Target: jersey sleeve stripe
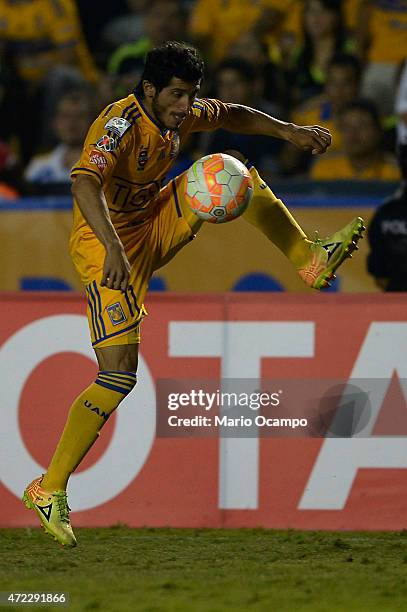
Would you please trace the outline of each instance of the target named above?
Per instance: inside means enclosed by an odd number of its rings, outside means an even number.
[[[103,186],[103,179],[99,173],[91,169],[82,167],[74,167],[71,172],[71,177],[75,176],[77,174],[81,174],[88,173],[97,176]]]
[[[110,105],[105,112],[103,116],[104,117],[106,117],[110,112],[114,106],[114,103]]]
[[[142,113],[138,110],[137,106],[133,111],[128,114],[127,119],[127,120],[133,124],[136,120],[142,116]]]
[[[134,101],[122,111],[122,113],[121,117],[127,119],[127,114],[133,110],[138,108]]]

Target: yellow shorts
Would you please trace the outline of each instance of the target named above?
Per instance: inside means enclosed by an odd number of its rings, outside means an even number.
[[[90,228],[82,229],[72,234],[70,242],[70,251],[75,266],[85,287],[88,303],[87,312],[92,344],[96,348],[118,344],[134,344],[140,342],[140,323],[145,314],[144,300],[150,278],[154,271],[169,261],[182,247],[190,242],[194,237],[190,227],[183,217],[180,202],[181,184],[184,174],[171,181],[159,192],[153,215],[138,225],[117,230],[127,255],[131,268],[128,291],[113,290],[100,285],[105,257],[105,249]]]

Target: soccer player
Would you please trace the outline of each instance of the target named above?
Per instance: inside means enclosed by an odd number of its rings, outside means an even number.
[[[66,490],[69,477],[97,439],[102,426],[137,382],[138,347],[140,340],[140,323],[145,313],[143,302],[151,274],[166,263],[195,236],[202,223],[189,209],[184,198],[185,174],[178,176],[162,188],[162,181],[175,160],[180,147],[190,133],[221,128],[248,134],[262,134],[284,139],[314,153],[324,153],[331,143],[330,132],[321,126],[302,127],[280,121],[251,108],[197,97],[203,74],[203,63],[195,49],[176,42],[168,42],[148,53],[142,77],[134,92],[104,109],[89,130],[80,159],[73,169],[74,220],[70,246],[72,257],[86,290],[91,338],[99,366],[97,378],[73,403],[64,429],[46,474],[34,480],[24,491],[23,502],[36,512],[44,529],[63,545],[76,546],[76,540],[70,524]],[[310,241],[284,205],[261,179],[255,169],[250,169],[254,184],[252,200],[243,217],[266,235],[292,262],[305,282],[316,289],[326,286],[338,267],[356,246],[364,228],[359,218],[325,240]]]

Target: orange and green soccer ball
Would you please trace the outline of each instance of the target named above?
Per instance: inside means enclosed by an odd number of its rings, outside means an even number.
[[[222,223],[231,221],[240,216],[246,209],[251,199],[253,188],[253,182],[250,174],[247,169],[240,161],[229,155],[217,153],[203,157],[194,163],[188,171],[185,192],[186,199],[190,208],[200,219],[212,223]]]

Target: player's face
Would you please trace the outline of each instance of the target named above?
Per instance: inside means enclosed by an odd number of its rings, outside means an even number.
[[[199,83],[188,83],[174,76],[168,85],[159,92],[153,87],[151,93],[146,92],[146,103],[150,102],[152,112],[161,125],[167,129],[174,130],[178,129],[188,114],[197,94],[199,90]]]

